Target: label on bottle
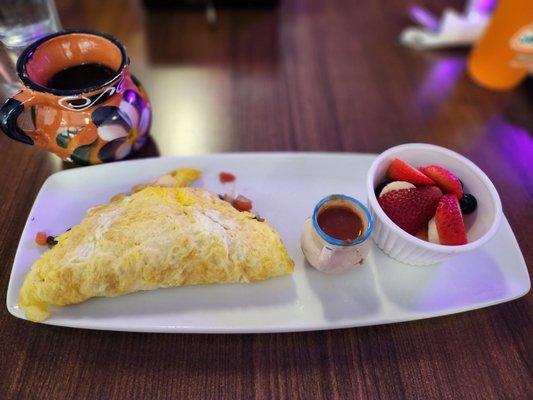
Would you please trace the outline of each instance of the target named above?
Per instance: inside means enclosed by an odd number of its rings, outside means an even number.
[[[533,24],[530,24],[523,27],[512,36],[509,43],[510,47],[516,54],[514,59],[510,61],[510,65],[516,68],[527,68],[531,72],[533,72]]]

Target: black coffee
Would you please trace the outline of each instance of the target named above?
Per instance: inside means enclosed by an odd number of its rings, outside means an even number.
[[[50,80],[47,85],[48,88],[63,90],[71,90],[84,89],[93,86],[97,86],[102,84],[109,80],[116,72],[104,65],[96,63],[88,63],[67,68],[55,74]]]

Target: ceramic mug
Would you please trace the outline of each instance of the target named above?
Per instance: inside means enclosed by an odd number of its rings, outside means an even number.
[[[370,250],[370,243],[369,239],[374,226],[374,221],[367,207],[357,200],[346,195],[336,194],[327,197],[321,200],[315,207],[312,217],[308,219],[305,223],[301,238],[301,245],[303,253],[310,264],[314,267],[323,272],[330,273],[340,273],[348,271],[355,268],[361,264],[368,254]],[[362,232],[358,237],[351,241],[341,240],[330,236],[322,230],[318,222],[318,217],[321,211],[330,206],[339,206],[348,208],[358,215],[363,225]]]
[[[22,90],[9,99],[0,109],[0,129],[11,138],[30,145],[34,144],[56,154],[63,159],[83,165],[96,164],[124,158],[133,150],[141,147],[146,140],[151,121],[151,108],[146,94],[139,82],[129,71],[129,59],[123,46],[111,35],[85,30],[70,30],[52,34],[37,41],[24,50],[17,62],[17,72],[23,84]],[[47,84],[55,74],[70,67],[94,63],[103,65],[115,72],[108,80],[100,84],[79,89],[66,90],[49,88]],[[19,124],[19,117],[24,111],[28,111],[32,126],[22,128]]]

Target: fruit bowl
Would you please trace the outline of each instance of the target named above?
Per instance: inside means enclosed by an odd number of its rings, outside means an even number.
[[[372,236],[378,247],[391,257],[401,262],[414,265],[426,265],[440,262],[453,255],[470,251],[479,247],[491,239],[499,227],[502,217],[502,210],[501,201],[495,187],[483,171],[468,159],[448,149],[430,144],[412,143],[393,147],[380,154],[375,160],[368,171],[366,184],[367,188],[368,205],[375,221],[374,232]],[[387,171],[393,158],[398,158],[416,167],[432,164],[439,165],[449,170],[462,180],[465,192],[471,193],[477,198],[478,208],[471,214],[463,216],[468,238],[468,244],[452,246],[432,243],[418,238],[408,233],[396,225],[385,213],[378,202],[374,190],[386,177]]]

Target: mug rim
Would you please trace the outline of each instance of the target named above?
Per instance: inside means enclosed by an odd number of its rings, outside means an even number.
[[[70,95],[74,95],[93,92],[103,88],[115,82],[122,74],[125,68],[130,63],[124,47],[115,37],[109,34],[88,29],[68,29],[50,34],[39,39],[31,44],[22,52],[17,61],[16,68],[17,74],[25,86],[33,90],[60,96]],[[28,60],[39,46],[51,39],[61,36],[80,33],[98,36],[108,40],[119,49],[122,58],[120,66],[114,75],[106,81],[102,83],[80,89],[55,89],[40,85],[34,81],[27,75],[26,64]]]
[[[360,201],[350,196],[342,194],[332,194],[320,200],[315,207],[313,212],[312,219],[313,226],[320,236],[331,245],[348,247],[360,244],[366,241],[370,236],[374,227],[374,220],[368,208]],[[338,239],[331,236],[324,232],[320,227],[318,223],[318,213],[323,205],[330,201],[339,199],[348,201],[353,204],[363,211],[364,214],[367,221],[367,226],[364,232],[356,240],[348,242],[348,241]]]

